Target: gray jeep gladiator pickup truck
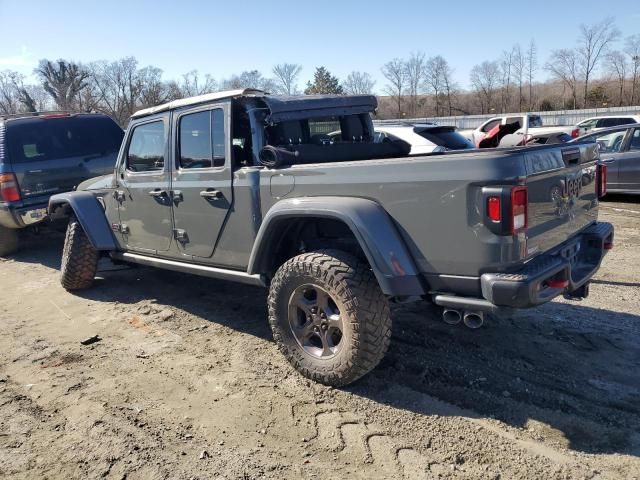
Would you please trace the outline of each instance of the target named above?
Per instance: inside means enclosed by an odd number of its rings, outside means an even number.
[[[54,195],[49,202],[49,215],[70,217],[62,259],[61,282],[68,291],[91,286],[100,256],[107,256],[116,262],[128,262],[268,287],[269,322],[279,348],[294,367],[308,378],[334,386],[345,385],[363,376],[380,362],[389,344],[391,329],[390,303],[427,299],[443,308],[443,318],[450,323],[463,322],[472,328],[480,326],[485,314],[539,305],[557,296],[586,297],[589,281],[613,242],[613,226],[597,221],[598,200],[606,184],[606,167],[600,165],[595,143],[457,152],[426,156],[409,156],[409,147],[401,142],[374,143],[371,114],[378,106],[373,96],[343,96],[277,97],[254,90],[237,90],[184,99],[137,112],[132,116],[113,174],[82,183],[76,192]]]

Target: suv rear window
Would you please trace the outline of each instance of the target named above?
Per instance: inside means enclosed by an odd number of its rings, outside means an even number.
[[[417,134],[437,145],[444,147],[451,150],[457,150],[473,148],[473,144],[451,127],[437,127],[419,130],[421,129],[418,128],[414,130]]]
[[[35,161],[52,160],[78,156],[103,155],[118,151],[124,134],[121,128],[111,119],[107,117],[97,117],[76,116],[61,118],[33,118],[23,121],[7,122],[6,136],[11,162],[16,163]]]

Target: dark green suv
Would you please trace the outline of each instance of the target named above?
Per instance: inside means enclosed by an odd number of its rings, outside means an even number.
[[[60,112],[42,113],[32,113],[0,118],[0,256],[10,254],[18,248],[20,229],[48,224],[46,209],[50,195],[73,190],[80,183],[89,178],[112,172],[123,136],[123,131],[111,118],[103,114],[73,114]]]

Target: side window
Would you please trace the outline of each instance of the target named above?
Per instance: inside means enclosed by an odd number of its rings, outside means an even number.
[[[630,144],[629,150],[634,151],[640,151],[640,128],[636,128],[633,133]]]
[[[208,168],[225,165],[225,156],[224,113],[222,109],[215,109],[210,111],[203,111],[182,116],[179,121],[179,165],[181,169],[200,168]]]
[[[619,118],[618,123],[618,125],[623,125],[635,123],[633,119],[631,118]]]
[[[617,153],[621,150],[626,132],[626,130],[620,130],[622,131],[608,132],[604,134],[599,134],[591,136],[590,139],[593,139],[598,145],[599,149],[601,153]]]
[[[213,160],[213,167],[222,167],[225,163],[225,147],[226,141],[225,136],[224,109],[214,109],[212,112],[212,128]]]
[[[136,126],[132,133],[127,152],[126,161],[126,169],[135,172],[159,171],[164,169],[165,136],[164,131],[164,123],[161,121]]]
[[[590,129],[594,128],[597,122],[596,120],[586,120],[576,125],[581,128]]]
[[[517,123],[520,128],[522,127],[522,117],[508,117],[506,120],[506,124],[509,125],[513,123]],[[535,117],[530,117],[530,121],[533,118]]]
[[[604,118],[597,121],[597,128],[603,128],[617,126],[619,121],[615,118]]]
[[[482,127],[481,131],[486,133],[487,132],[488,132],[500,123],[502,121],[499,119],[494,119],[489,122],[483,127]]]

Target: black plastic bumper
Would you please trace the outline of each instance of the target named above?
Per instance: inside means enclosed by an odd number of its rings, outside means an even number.
[[[522,269],[512,273],[484,273],[480,279],[482,294],[485,299],[492,304],[500,307],[527,308],[542,304],[561,294],[571,294],[587,283],[598,269],[605,254],[613,245],[614,228],[610,223],[599,222],[594,224],[554,249],[535,258]]]

